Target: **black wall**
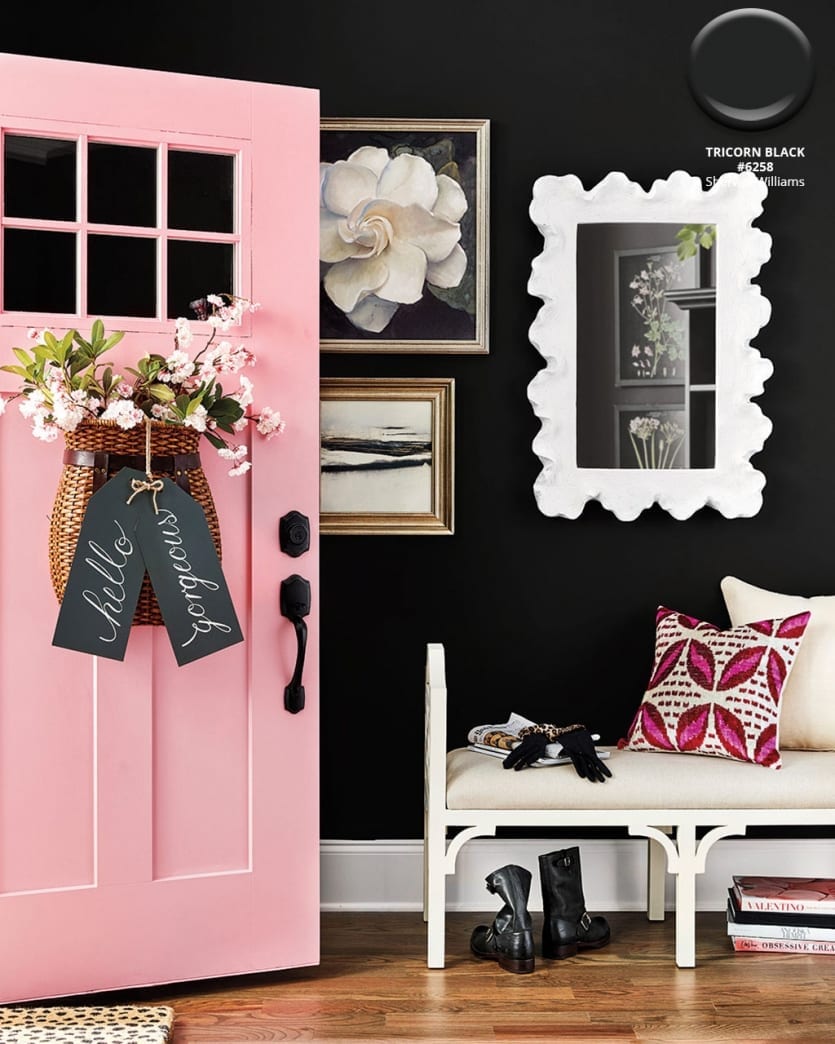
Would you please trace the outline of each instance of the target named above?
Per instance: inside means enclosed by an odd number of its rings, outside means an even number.
[[[453,376],[456,381],[456,533],[449,537],[322,537],[322,836],[329,838],[410,838],[422,833],[423,667],[426,641],[446,643],[452,744],[461,745],[471,724],[502,719],[511,711],[555,722],[582,719],[612,742],[623,733],[643,692],[653,648],[655,607],[660,603],[727,625],[718,583],[728,573],[773,590],[809,595],[835,593],[833,460],[832,218],[835,7],[817,0],[785,0],[774,8],[797,22],[810,39],[817,59],[817,82],[805,107],[789,122],[767,131],[736,131],[712,121],[693,101],[685,79],[689,44],[702,25],[734,4],[648,0],[638,6],[618,0],[423,0],[422,4],[324,2],[317,5],[198,3],[89,4],[66,9],[48,21],[38,6],[7,5],[0,50],[320,88],[322,116],[478,117],[491,119],[491,352],[489,356],[322,356],[323,376]],[[645,186],[679,168],[703,176],[733,169],[733,161],[706,159],[706,145],[802,145],[806,159],[777,161],[775,174],[805,177],[806,188],[771,188],[759,226],[773,236],[773,257],[758,280],[774,311],[755,343],[776,368],[759,402],[775,429],[754,462],[767,478],[763,508],[755,518],[729,520],[706,508],[684,523],[655,508],[628,524],[591,502],[577,521],[544,517],[537,509],[531,488],[540,468],[530,446],[538,428],[525,389],[543,363],[527,336],[540,302],[526,293],[531,261],[543,244],[528,216],[533,181],[542,174],[575,173],[588,188],[611,170],[621,170]]]

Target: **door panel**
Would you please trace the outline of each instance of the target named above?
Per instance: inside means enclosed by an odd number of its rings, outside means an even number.
[[[89,235],[145,236],[156,243],[156,315],[105,317],[106,328],[129,331],[113,355],[126,366],[148,351],[171,352],[174,326],[167,313],[168,262],[170,241],[229,243],[237,251],[235,291],[261,303],[260,311],[226,337],[247,342],[255,354],[255,405],[281,409],[287,431],[269,442],[248,432],[253,471],[234,478],[204,439],[200,451],[218,510],[226,577],[246,641],[178,669],[164,628],[134,627],[123,663],[51,647],[57,612],[47,561],[48,519],[61,468],[62,446],[37,442],[13,404],[0,421],[0,929],[0,1003],[318,963],[318,546],[296,560],[278,550],[278,518],[295,508],[318,530],[319,359],[318,348],[318,92],[304,89],[0,54],[0,99],[14,108],[0,119],[14,134],[77,136],[83,172],[88,140],[159,147],[160,200],[166,199],[166,149],[234,153],[238,184],[233,231],[191,229],[171,235],[163,210],[154,226],[97,226],[86,222],[86,181],[80,185],[81,207],[65,231],[79,237],[79,301],[86,300],[84,246]],[[305,671],[306,707],[295,716],[284,711],[283,691],[296,663],[293,625],[279,614],[279,580],[296,571],[309,579],[313,593]],[[0,312],[0,356],[25,343],[27,326],[88,329],[95,315]],[[37,222],[14,215],[2,218],[6,229],[36,228]],[[15,378],[1,374],[0,394],[12,391]],[[206,285],[200,293],[232,288]]]

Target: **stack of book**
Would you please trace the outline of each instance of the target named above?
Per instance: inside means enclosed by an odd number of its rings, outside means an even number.
[[[835,878],[818,878],[733,875],[727,905],[727,930],[735,951],[835,954]]]

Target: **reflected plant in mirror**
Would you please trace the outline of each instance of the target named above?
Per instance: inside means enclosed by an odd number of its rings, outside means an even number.
[[[663,255],[649,255],[645,267],[640,268],[627,286],[636,293],[629,303],[643,322],[642,341],[633,344],[631,349],[632,367],[637,377],[655,378],[662,363],[661,376],[678,376],[679,365],[685,357],[685,324],[672,317],[667,306],[666,291],[681,280],[681,263],[677,260],[664,261]]]
[[[675,466],[686,434],[685,430],[673,421],[663,421],[657,416],[639,416],[629,421],[629,434],[637,466],[641,468],[671,468]]]
[[[750,172],[724,175],[707,191],[699,179],[679,170],[647,190],[615,172],[587,192],[573,175],[537,179],[530,214],[544,236],[545,249],[533,262],[529,291],[544,301],[531,329],[531,340],[548,364],[529,384],[529,398],[543,426],[533,445],[544,467],[534,486],[541,511],[576,518],[588,499],[596,498],[620,518],[632,519],[655,501],[680,519],[709,504],[730,518],[758,511],[765,478],[750,465],[750,457],[760,449],[772,426],[751,399],[760,393],[772,367],[749,343],[769,317],[770,306],[752,281],[770,254],[770,236],[752,226],[768,189]]]

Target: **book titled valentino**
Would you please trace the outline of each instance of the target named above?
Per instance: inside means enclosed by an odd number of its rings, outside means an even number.
[[[830,918],[832,925],[820,924],[821,918],[813,918],[811,922],[802,915],[775,915],[781,919],[777,921],[773,914],[767,921],[764,914],[752,914],[753,920],[741,920],[729,897],[727,905],[727,935],[738,937],[743,936],[747,937],[797,941],[809,940],[835,942],[835,917]]]
[[[733,893],[740,911],[765,912],[778,912],[788,914],[812,914],[835,913],[835,878],[783,877],[771,876],[733,875]]]

